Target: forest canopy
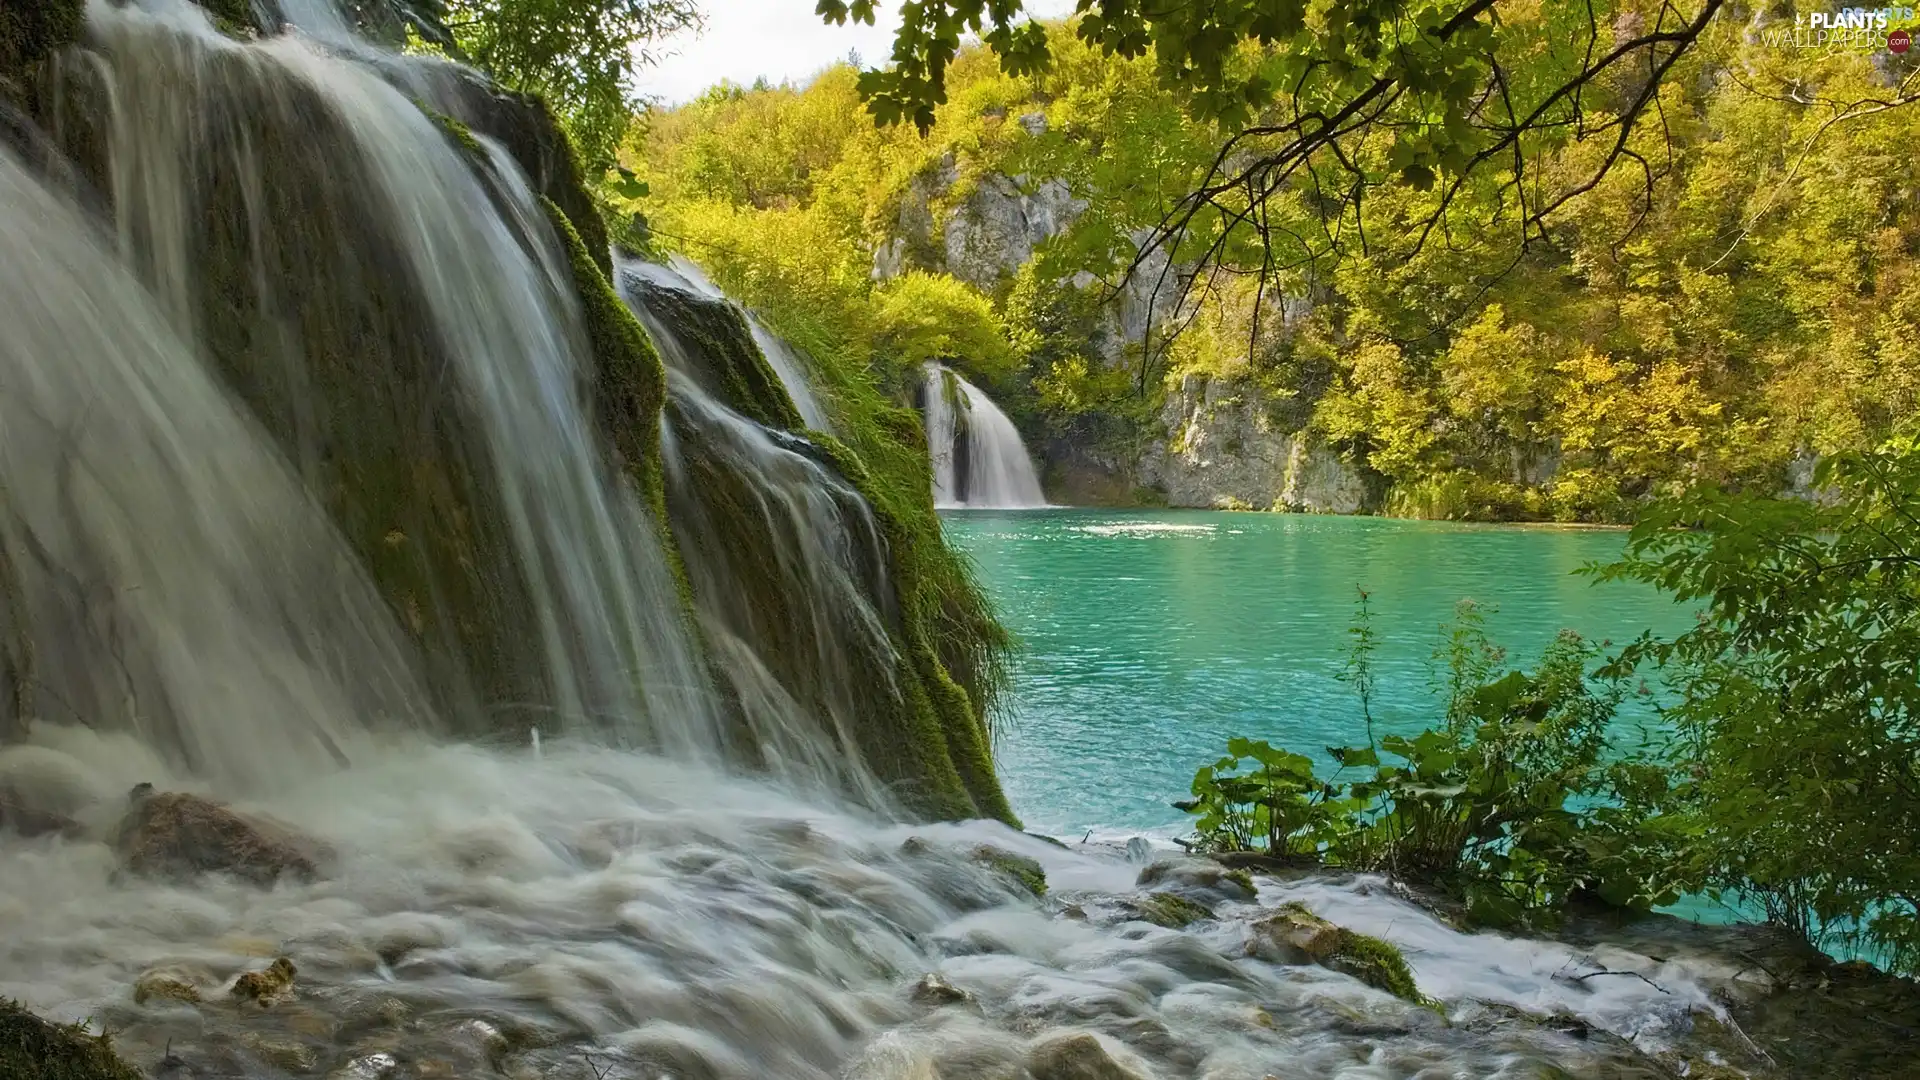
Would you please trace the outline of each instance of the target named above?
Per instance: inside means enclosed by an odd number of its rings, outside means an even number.
[[[875,281],[902,269],[954,276],[989,300],[1018,362],[973,372],[1039,446],[1059,441],[1118,460],[1166,437],[1160,401],[1189,377],[1220,380],[1268,414],[1276,431],[1302,433],[1337,449],[1387,485],[1386,509],[1418,516],[1627,520],[1640,499],[1700,479],[1786,486],[1813,456],[1876,445],[1912,417],[1920,387],[1920,232],[1913,210],[1920,182],[1911,145],[1915,61],[1883,50],[1792,48],[1790,15],[1712,20],[1666,73],[1657,120],[1632,133],[1633,160],[1523,230],[1506,177],[1475,171],[1436,218],[1450,181],[1422,189],[1386,174],[1407,126],[1387,126],[1326,148],[1370,169],[1356,210],[1317,164],[1261,196],[1258,223],[1218,210],[1128,281],[1143,244],[1218,167],[1223,128],[1168,92],[1158,55],[1120,56],[1067,24],[1050,28],[1047,65],[1017,76],[989,48],[961,48],[944,67],[932,127],[876,126],[862,112],[864,74],[840,65],[804,87],[717,88],[685,107],[656,114],[624,156],[653,190],[644,205],[664,243],[684,248],[773,321],[824,327],[887,376]],[[1545,87],[1573,64],[1551,5],[1499,7],[1500,42],[1532,42],[1504,71],[1511,83]],[[964,243],[984,206],[1062,195],[1059,229],[1024,252],[982,253]],[[1529,192],[1566,191],[1590,178],[1613,144],[1562,133],[1524,168]],[[1160,290],[1147,340],[1118,341],[1115,310]],[[1583,110],[1630,98],[1638,77],[1616,66],[1583,93]],[[1604,51],[1660,14],[1620,9],[1596,23]]]

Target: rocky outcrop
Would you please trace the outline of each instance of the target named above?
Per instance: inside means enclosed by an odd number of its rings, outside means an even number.
[[[1165,442],[1150,447],[1139,464],[1139,483],[1164,492],[1169,505],[1183,507],[1274,510],[1350,514],[1376,509],[1379,501],[1361,469],[1302,430],[1288,431],[1275,421],[1251,387],[1225,379],[1191,374],[1168,395],[1160,417],[1167,433]]]
[[[962,177],[956,160],[950,154],[909,181],[901,196],[893,235],[875,251],[873,279],[887,280],[915,267],[943,271],[989,294],[1028,261],[1040,243],[1065,231],[1087,204],[1061,179],[1034,181],[1027,177],[990,174],[980,178],[955,204],[951,198]],[[1031,133],[1035,128],[1031,117],[1020,120]],[[1039,130],[1044,130],[1044,116],[1038,120]]]
[[[1065,181],[1054,179],[1030,185],[1025,178],[994,175],[983,178],[965,200],[950,213],[944,233],[945,270],[988,294],[1029,260],[1039,244],[1065,231],[1087,204],[1074,196]]]
[[[225,873],[264,887],[284,876],[305,881],[318,877],[320,865],[333,854],[324,845],[275,824],[246,816],[216,801],[185,793],[154,793],[151,786],[143,783],[132,792],[130,808],[114,836],[113,847],[125,869],[135,874],[152,877],[188,877],[204,873]]]
[[[291,997],[297,972],[295,965],[286,956],[275,959],[265,970],[244,972],[236,981],[229,994],[235,1001],[251,1003],[263,1008],[269,1008]]]

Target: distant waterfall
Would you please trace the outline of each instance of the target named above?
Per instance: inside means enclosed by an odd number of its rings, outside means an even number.
[[[924,412],[933,469],[935,504],[941,508],[1032,508],[1046,505],[1033,464],[1011,420],[984,393],[955,372],[939,364],[930,362],[925,369]]]

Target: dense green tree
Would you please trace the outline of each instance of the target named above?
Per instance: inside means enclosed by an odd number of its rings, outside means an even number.
[[[1673,639],[1644,638],[1627,649],[1618,666],[1653,663],[1665,672],[1678,697],[1665,711],[1677,734],[1668,754],[1700,837],[1691,855],[1692,877],[1755,901],[1769,917],[1815,940],[1850,942],[1900,971],[1920,971],[1920,624],[1920,447],[1903,440],[1883,450],[1830,457],[1815,475],[1823,497],[1813,501],[1731,493],[1706,484],[1649,508],[1634,529],[1625,560],[1595,570],[1601,577],[1638,579],[1706,609],[1697,627]]]

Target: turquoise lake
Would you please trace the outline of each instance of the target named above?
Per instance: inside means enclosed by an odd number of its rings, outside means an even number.
[[[1439,717],[1433,656],[1458,601],[1470,597],[1484,608],[1490,637],[1526,666],[1562,627],[1601,641],[1623,642],[1650,628],[1669,634],[1684,628],[1693,616],[1649,589],[1620,583],[1596,584],[1572,571],[1619,555],[1626,533],[1614,530],[1468,525],[1357,517],[1186,511],[1047,510],[943,513],[947,535],[968,556],[1019,643],[1012,706],[995,743],[999,772],[1027,828],[1056,835],[1181,834],[1186,818],[1169,803],[1185,796],[1195,768],[1219,756],[1232,735],[1248,735],[1322,758],[1324,747],[1365,741],[1352,689],[1341,679],[1358,588],[1368,590],[1379,647],[1376,657],[1376,729],[1414,733]],[[1622,744],[1643,737],[1648,710],[1630,703],[1615,728]]]

